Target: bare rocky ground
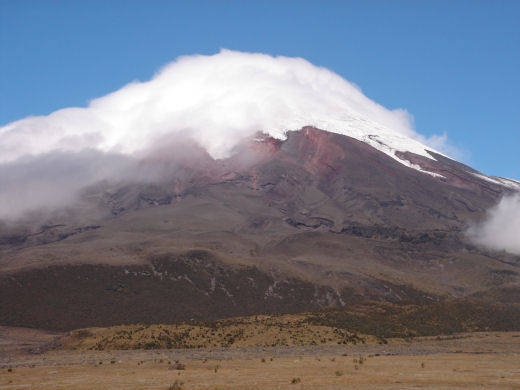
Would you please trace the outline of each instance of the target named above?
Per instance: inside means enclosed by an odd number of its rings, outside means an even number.
[[[250,346],[227,348],[168,350],[45,350],[51,341],[63,335],[25,329],[0,327],[0,389],[216,389],[407,389],[471,389],[475,388],[496,389],[520,389],[520,332],[482,332],[410,339],[389,339],[387,345],[369,341],[365,344],[258,347]]]

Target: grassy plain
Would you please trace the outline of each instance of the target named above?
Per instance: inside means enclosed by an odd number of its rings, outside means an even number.
[[[385,345],[374,339],[367,338],[364,343],[279,346],[257,346],[253,344],[224,348],[156,349],[101,350],[91,349],[89,343],[80,346],[62,345],[60,349],[34,354],[36,335],[30,332],[32,343],[26,343],[17,349],[12,345],[0,354],[0,389],[76,389],[81,390],[100,389],[104,390],[157,389],[171,390],[190,389],[222,390],[227,389],[504,389],[520,389],[520,332],[485,332],[402,339],[388,339]],[[70,336],[57,336],[59,340],[70,340]],[[89,337],[99,341],[99,335]],[[50,335],[45,335],[44,339],[48,341]]]
[[[169,370],[168,361],[159,359],[149,360],[151,355],[138,351],[133,351],[133,360],[98,363],[68,364],[64,361],[57,365],[13,368],[11,372],[4,368],[0,375],[0,389],[126,389],[279,389],[283,388],[306,389],[414,389],[418,388],[441,389],[471,389],[475,388],[498,389],[520,389],[520,355],[512,356],[492,354],[447,354],[378,356],[368,355],[359,363],[359,357],[322,354],[317,351],[316,356],[268,358],[239,357],[226,360],[184,360],[185,370]]]

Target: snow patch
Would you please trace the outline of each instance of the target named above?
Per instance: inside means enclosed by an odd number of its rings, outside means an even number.
[[[512,179],[498,177],[492,176],[488,176],[478,173],[472,172],[473,175],[481,179],[489,182],[495,184],[510,188],[511,189],[515,190],[520,191],[520,181],[519,181]]]

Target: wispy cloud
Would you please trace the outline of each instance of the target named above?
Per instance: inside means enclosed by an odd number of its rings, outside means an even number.
[[[500,202],[494,207],[489,210],[486,220],[482,223],[471,227],[468,231],[469,237],[475,242],[493,249],[506,251],[515,254],[520,255],[520,194],[503,197]]]
[[[21,158],[13,162],[0,164],[0,217],[4,219],[14,219],[28,211],[38,210],[46,212],[73,205],[80,195],[81,190],[94,183],[106,179],[128,177],[136,165],[133,159],[117,154],[110,154],[92,150],[86,150],[75,152],[57,152]]]

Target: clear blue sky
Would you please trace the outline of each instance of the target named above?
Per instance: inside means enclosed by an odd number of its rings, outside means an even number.
[[[47,114],[57,109],[72,106],[85,106],[90,99],[106,94],[133,80],[147,80],[164,64],[183,54],[214,54],[221,48],[302,57],[315,64],[327,67],[360,86],[368,97],[389,108],[406,108],[415,118],[416,131],[426,135],[446,132],[450,142],[463,152],[462,160],[484,173],[520,179],[520,0],[463,1],[185,1],[119,0],[49,1],[0,0],[0,125],[31,115]]]

